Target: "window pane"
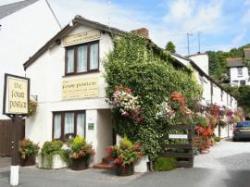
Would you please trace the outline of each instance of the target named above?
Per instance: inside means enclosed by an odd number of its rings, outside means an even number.
[[[98,43],[94,43],[96,44],[91,44],[90,47],[90,70],[94,70],[98,69],[98,61],[99,57],[98,52]]]
[[[74,133],[74,113],[65,113],[65,121],[64,134]]]
[[[79,48],[78,46],[77,61],[77,72],[86,72],[87,70],[87,46],[80,46]]]
[[[66,65],[67,63],[66,71],[67,73],[71,73],[74,72],[74,50],[72,49],[67,49],[66,53],[67,51],[67,57],[66,57],[67,62]]]
[[[60,139],[61,137],[61,114],[55,114],[54,117],[54,137],[52,138],[56,139]]]
[[[85,114],[83,113],[78,113],[77,116],[77,135],[84,136],[85,134],[84,135],[85,129]]]

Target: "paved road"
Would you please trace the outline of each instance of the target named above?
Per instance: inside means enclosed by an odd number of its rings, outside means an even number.
[[[11,161],[9,157],[0,157],[0,169],[3,168],[9,167]]]
[[[80,186],[87,187],[113,187],[117,186],[122,187],[141,187],[139,186],[148,187],[250,187],[250,142],[237,142],[223,141],[217,145],[207,154],[200,155],[195,158],[195,167],[191,169],[178,169],[168,172],[155,172],[144,174],[137,174],[133,176],[125,177],[117,177],[106,171],[91,169],[79,172],[72,171],[67,169],[63,170],[40,170],[33,167],[21,169],[21,179],[20,186],[25,187],[51,187],[49,186],[58,187],[76,187]],[[0,186],[3,187],[8,186],[8,168],[2,169],[0,171]]]

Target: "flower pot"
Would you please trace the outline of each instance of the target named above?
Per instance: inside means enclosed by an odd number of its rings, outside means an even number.
[[[71,161],[70,168],[73,170],[83,170],[88,168],[88,161],[83,159],[72,159]]]
[[[129,176],[134,174],[134,164],[126,164],[125,166],[121,165],[116,165],[115,170],[116,175],[119,176]]]
[[[24,159],[21,158],[20,161],[20,165],[23,166],[30,166],[35,165],[36,161],[35,163],[35,156],[31,156],[27,157]]]
[[[50,164],[47,156],[41,157],[43,156],[39,155],[38,160],[38,166],[39,168],[50,169],[59,169],[67,167],[67,163],[62,159],[60,155],[56,154],[57,155],[53,155],[51,166]]]

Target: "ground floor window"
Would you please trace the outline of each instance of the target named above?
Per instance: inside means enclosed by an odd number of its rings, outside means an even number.
[[[56,139],[64,141],[68,139],[77,135],[84,136],[85,136],[85,111],[65,111],[61,112],[53,112],[53,139]]]

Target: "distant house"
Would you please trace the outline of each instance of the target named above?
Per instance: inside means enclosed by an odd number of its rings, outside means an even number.
[[[26,0],[13,3],[9,4],[0,6],[0,60],[0,91],[0,120],[8,119],[6,116],[2,115],[2,102],[3,94],[2,90],[3,86],[4,73],[16,74],[21,76],[25,76],[25,72],[23,68],[23,62],[27,59],[42,45],[50,38],[56,33],[60,30],[60,26],[57,21],[47,1],[45,0]]]
[[[250,48],[245,48],[244,51],[244,55],[243,57],[235,58],[227,58],[227,65],[229,69],[230,80],[230,84],[231,86],[235,86],[250,85],[250,82],[249,69],[247,66],[248,61],[249,63],[250,57]]]

